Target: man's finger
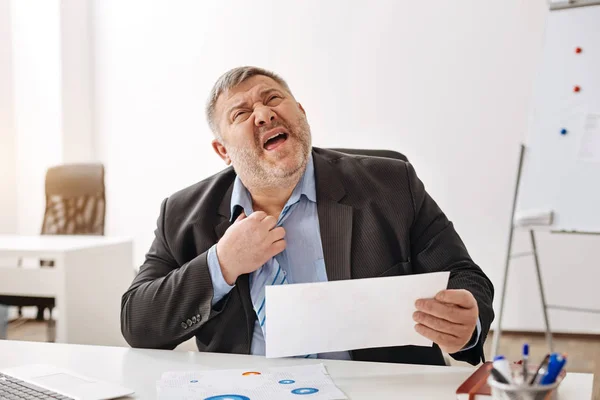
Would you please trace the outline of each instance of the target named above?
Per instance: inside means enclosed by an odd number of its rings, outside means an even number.
[[[462,325],[450,322],[419,311],[418,311],[413,314],[413,320],[418,323],[430,328],[436,331],[448,334],[455,337],[459,337],[466,328]]]
[[[254,218],[260,221],[264,220],[268,215],[265,212],[261,211],[256,211],[252,213],[249,218]]]
[[[277,227],[275,228],[269,232],[269,236],[268,237],[271,242],[275,242],[284,238],[285,236],[285,229],[282,227]]]
[[[277,223],[277,219],[275,217],[271,216],[266,216],[261,222],[263,225],[264,223],[266,227],[267,225],[268,230],[272,230],[276,227]]]
[[[448,321],[460,324],[469,322],[471,316],[469,310],[449,304],[446,304],[434,299],[418,299],[415,304],[417,310]]]
[[[443,290],[438,293],[435,297],[435,299],[441,302],[456,305],[460,307],[467,308],[473,308],[477,306],[476,300],[472,294],[468,291],[463,289],[453,290]]]
[[[427,338],[431,340],[435,343],[442,347],[446,346],[451,345],[457,342],[457,338],[451,335],[441,332],[437,331],[426,326],[422,324],[415,325],[415,329],[418,333]]]
[[[286,242],[285,239],[281,239],[271,244],[267,253],[269,256],[269,258],[271,258],[285,250],[286,246]]]
[[[236,219],[235,222],[238,222],[246,218],[245,212],[243,210]]]

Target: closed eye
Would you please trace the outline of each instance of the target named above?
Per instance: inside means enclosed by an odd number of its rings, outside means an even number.
[[[272,104],[270,105],[276,104],[282,100],[281,96],[277,95],[273,95],[268,99],[267,104]]]
[[[245,114],[247,114],[247,111],[243,110],[239,110],[234,114],[233,119],[235,121],[237,120]]]

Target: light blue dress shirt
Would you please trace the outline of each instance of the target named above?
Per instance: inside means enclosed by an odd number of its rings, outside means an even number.
[[[328,281],[324,260],[317,209],[316,194],[316,185],[313,160],[311,154],[304,174],[290,196],[278,219],[277,226],[283,226],[286,232],[286,249],[275,257],[287,278],[289,284],[299,283],[324,282]],[[223,277],[216,251],[216,244],[209,249],[208,258],[208,264],[214,291],[212,302],[213,306],[221,300],[235,286],[227,284]],[[249,216],[253,212],[251,196],[241,181],[239,177],[235,178],[230,206],[232,217],[236,206],[241,206],[244,210],[245,214]],[[255,324],[251,346],[251,354],[258,355],[265,355],[265,339],[258,319]],[[351,359],[349,352],[320,353],[317,358]],[[479,320],[477,326],[477,339],[462,350],[467,350],[475,346],[479,338],[481,329]],[[250,286],[253,281],[254,272],[250,276]]]

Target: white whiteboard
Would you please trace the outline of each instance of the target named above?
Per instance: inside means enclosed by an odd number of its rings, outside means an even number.
[[[547,21],[543,54],[534,90],[530,125],[527,137],[525,154],[517,207],[518,212],[533,210],[552,210],[554,214],[553,231],[600,232],[600,5],[589,6],[550,11]],[[589,129],[594,122],[598,125],[597,130]],[[566,134],[561,134],[561,129],[566,129]],[[575,93],[576,85],[581,89]]]

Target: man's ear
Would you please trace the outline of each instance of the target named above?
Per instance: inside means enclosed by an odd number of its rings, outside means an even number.
[[[301,104],[301,103],[298,102],[298,105],[300,109],[303,113],[306,117],[306,112]]]
[[[217,155],[225,161],[226,165],[230,165],[231,164],[231,160],[228,155],[227,150],[224,145],[220,143],[216,138],[212,142],[212,146]]]

